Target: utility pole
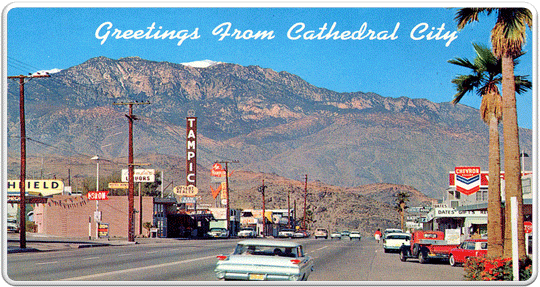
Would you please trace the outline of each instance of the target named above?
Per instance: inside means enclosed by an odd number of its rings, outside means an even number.
[[[292,188],[292,185],[288,190],[287,198],[288,214],[287,212],[288,218],[288,222],[287,226],[290,230],[291,226],[291,216],[290,199],[290,188]]]
[[[266,233],[266,226],[265,209],[265,190],[267,186],[264,185],[264,178],[262,181],[262,186],[259,187],[259,192],[263,193],[262,194],[263,206],[263,212],[262,216],[263,224],[263,237],[265,237]]]
[[[228,169],[228,163],[237,163],[240,161],[236,160],[232,160],[234,161],[220,161],[217,163],[225,163],[226,186],[226,200],[227,198],[226,207],[226,227],[228,231],[228,236],[229,238],[231,234],[230,229],[230,206],[229,187],[229,182],[228,178],[229,174]]]
[[[24,87],[25,83],[33,78],[38,78],[51,77],[47,74],[45,75],[41,75],[31,75],[25,76],[21,75],[17,76],[8,76],[8,79],[19,79],[20,110],[20,133],[21,141],[20,176],[20,197],[19,201],[20,211],[20,248],[26,248],[26,195],[25,197],[26,189],[26,141],[25,118],[24,95]]]
[[[128,162],[128,173],[129,177],[128,190],[128,242],[134,242],[134,174],[133,151],[133,121],[138,120],[137,116],[132,114],[133,106],[134,105],[150,104],[150,102],[127,102],[125,103],[113,103],[113,105],[128,105],[129,109],[129,114],[124,116],[128,117],[129,125],[129,141],[128,145],[129,149]]]
[[[304,207],[303,224],[303,230],[307,229],[306,228],[306,212],[307,194],[307,180],[308,176],[306,173],[305,178],[304,202]]]

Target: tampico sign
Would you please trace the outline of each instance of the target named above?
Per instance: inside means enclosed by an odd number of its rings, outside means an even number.
[[[186,120],[186,185],[191,185],[196,186],[197,160],[197,117],[187,117]]]
[[[87,194],[87,198],[90,200],[107,200],[109,199],[107,195],[108,195],[108,191],[89,191]]]
[[[466,195],[470,195],[480,190],[480,186],[481,180],[480,176],[481,172],[481,167],[455,167],[455,180],[456,190]]]
[[[134,182],[154,182],[155,180],[155,170],[153,169],[135,169],[134,172]],[[129,182],[129,173],[128,169],[122,169],[122,182]]]

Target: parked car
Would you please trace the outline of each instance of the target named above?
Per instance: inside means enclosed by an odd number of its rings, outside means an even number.
[[[394,229],[385,229],[382,235],[381,239],[384,239],[385,238],[387,234],[394,233],[403,233],[403,230],[402,229],[398,229],[392,228]]]
[[[348,231],[341,231],[341,237],[349,236],[350,232]]]
[[[384,252],[387,253],[392,250],[393,251],[398,251],[400,250],[402,246],[410,246],[410,241],[411,235],[407,233],[390,233],[386,235],[386,236],[383,240],[383,244]]]
[[[207,233],[209,237],[214,238],[228,238],[229,236],[229,232],[227,229],[223,228],[211,228]]]
[[[448,244],[445,238],[445,233],[441,231],[416,231],[411,236],[411,242],[409,246],[403,245],[400,249],[400,259],[403,263],[409,258],[417,258],[421,264],[427,263],[431,259],[439,259],[446,260],[449,258],[450,250],[460,245],[458,244]]]
[[[359,240],[359,241],[361,240],[361,236],[359,232],[357,231],[351,231],[349,235],[349,239],[352,240]]]
[[[10,232],[14,232],[18,233],[20,229],[17,220],[14,218],[8,218],[7,223],[7,231]]]
[[[218,279],[223,280],[244,280],[267,281],[289,280],[290,281],[306,281],[311,273],[314,269],[314,263],[313,259],[305,254],[303,247],[300,243],[293,241],[251,239],[238,242],[233,254],[217,256],[218,260],[214,271]]]
[[[278,237],[283,238],[292,238],[294,235],[294,229],[283,229],[278,232]]]
[[[325,229],[321,228],[317,228],[314,234],[315,239],[322,238],[328,239],[328,231]]]
[[[333,232],[330,236],[331,239],[341,239],[341,233],[337,231],[335,232]]]
[[[252,238],[256,237],[256,230],[255,232],[254,228],[244,228],[240,230],[238,234],[238,237],[245,238]]]
[[[463,242],[456,248],[450,249],[449,263],[451,266],[455,266],[463,264],[469,257],[484,257],[487,253],[487,245],[488,247],[487,239],[468,239]]]
[[[308,238],[310,237],[310,233],[308,231],[304,230],[297,230],[293,235],[294,238]]]

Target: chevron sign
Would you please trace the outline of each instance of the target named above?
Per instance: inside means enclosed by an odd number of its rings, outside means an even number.
[[[481,181],[480,176],[481,171],[480,167],[455,167],[455,182],[456,190],[466,195],[470,195],[476,192],[480,189],[480,185]]]

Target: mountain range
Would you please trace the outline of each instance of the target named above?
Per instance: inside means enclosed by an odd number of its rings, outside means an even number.
[[[114,104],[130,101],[151,103],[133,106],[133,113],[139,118],[134,125],[134,141],[135,157],[148,159],[157,154],[162,161],[175,160],[167,165],[179,169],[168,174],[175,174],[174,182],[182,182],[185,165],[186,115],[193,112],[198,119],[198,163],[200,171],[207,172],[216,160],[238,160],[232,167],[240,171],[274,175],[298,181],[307,173],[312,180],[344,189],[376,184],[387,184],[409,186],[432,198],[440,198],[448,186],[448,173],[456,166],[478,166],[487,171],[488,155],[488,127],[480,118],[478,109],[462,105],[454,105],[448,102],[436,103],[420,98],[391,98],[368,92],[341,93],[314,86],[293,74],[260,67],[210,61],[199,62],[195,65],[151,61],[135,57],[115,59],[96,57],[81,64],[56,72],[48,78],[34,78],[25,85],[26,124],[29,156],[56,159],[40,169],[58,170],[59,176],[67,178],[66,163],[84,159],[90,167],[80,168],[91,172],[93,163],[89,158],[97,154],[110,161],[127,157],[128,124],[126,119],[127,107]],[[19,150],[19,88],[16,82],[9,80],[7,102],[7,141],[9,158],[17,158]],[[527,151],[532,149],[532,130],[520,128],[520,146]],[[8,177],[15,177],[19,174],[14,164],[8,166]],[[73,168],[70,173],[91,175]],[[158,162],[150,162],[154,167],[159,168]]]

